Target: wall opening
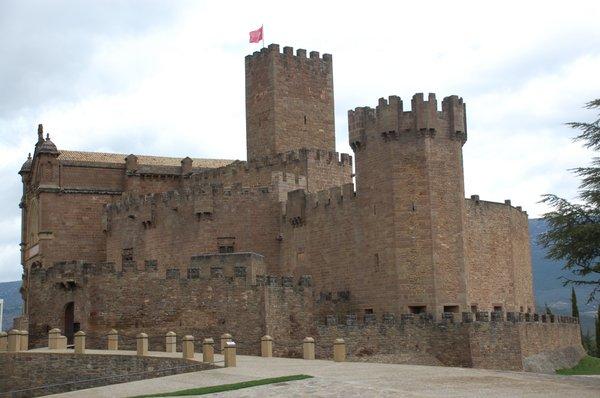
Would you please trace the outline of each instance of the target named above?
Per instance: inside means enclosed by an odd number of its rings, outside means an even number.
[[[493,311],[497,312],[501,312],[503,309],[503,307],[501,306],[493,306]]]
[[[426,306],[409,306],[409,312],[413,314],[418,314],[425,313],[426,311]]]
[[[65,335],[67,338],[67,344],[73,344],[73,340],[75,331],[74,312],[74,302],[70,302],[65,305],[64,314],[64,327]]]
[[[218,237],[217,240],[218,252],[221,253],[233,253],[235,250],[235,237]]]
[[[443,312],[459,313],[459,306],[457,305],[450,305],[448,306],[444,306],[443,308]]]
[[[471,313],[476,313],[478,309],[477,305],[471,305]]]

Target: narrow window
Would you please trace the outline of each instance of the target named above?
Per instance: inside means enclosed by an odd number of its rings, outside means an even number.
[[[376,271],[378,271],[380,266],[380,262],[379,255],[378,253],[375,253],[374,258],[374,263]]]
[[[219,253],[233,253],[234,251],[234,246],[232,245],[222,245],[220,246],[219,247]]]
[[[304,123],[306,126],[307,122],[307,117],[305,114],[304,119]]]

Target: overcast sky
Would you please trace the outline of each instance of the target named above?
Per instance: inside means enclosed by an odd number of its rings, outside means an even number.
[[[18,280],[22,271],[19,258],[21,182],[17,172],[35,143],[37,123],[42,123],[60,149],[217,158],[245,159],[244,56],[261,48],[248,43],[248,32],[264,24],[266,42],[333,54],[337,150],[352,153],[347,143],[347,110],[361,105],[375,106],[379,97],[395,94],[403,98],[407,110],[414,92],[436,92],[440,103],[444,96],[458,94],[467,102],[468,140],[464,148],[466,195],[479,194],[483,200],[501,201],[510,198],[536,218],[546,210],[538,202],[541,194],[549,192],[575,198],[578,182],[566,169],[587,163],[592,154],[570,140],[575,132],[564,126],[565,121],[590,120],[597,115],[581,108],[585,102],[600,96],[600,1],[519,2],[403,1],[382,2],[272,1],[214,2],[158,1],[46,1],[2,0],[0,4],[0,178],[4,186],[0,193],[0,281]]]

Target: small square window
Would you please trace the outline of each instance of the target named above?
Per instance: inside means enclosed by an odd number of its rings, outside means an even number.
[[[409,306],[409,312],[413,314],[418,314],[425,313],[426,311],[426,306]]]

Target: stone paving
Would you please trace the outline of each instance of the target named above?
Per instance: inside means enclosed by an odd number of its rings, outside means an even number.
[[[256,379],[306,373],[315,377],[311,379],[274,384],[211,395],[217,397],[299,397],[309,396],[322,397],[441,397],[576,397],[600,397],[600,377],[544,375],[544,374],[430,366],[349,362],[337,363],[332,361],[279,358],[265,358],[249,356],[238,356],[236,368],[222,368],[200,372],[189,373],[89,389],[54,395],[52,397],[87,397],[92,398],[115,397],[126,397],[142,394],[168,392],[189,388],[225,384]],[[88,353],[104,353],[134,355],[133,351],[109,351],[87,350]],[[151,356],[172,356],[175,354],[160,352],[150,352]],[[217,362],[223,360],[222,355],[214,355]],[[201,355],[197,354],[196,359],[201,360]]]

